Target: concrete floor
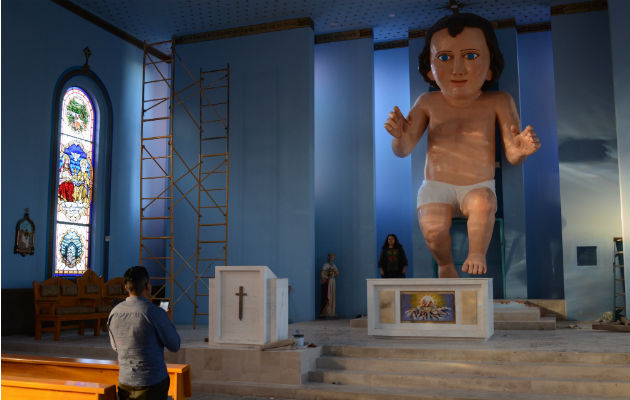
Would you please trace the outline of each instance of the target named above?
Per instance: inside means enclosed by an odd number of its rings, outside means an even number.
[[[630,334],[626,333],[592,330],[590,322],[558,321],[556,330],[545,330],[495,331],[494,335],[486,341],[478,339],[424,338],[407,338],[373,337],[367,335],[367,328],[350,328],[349,319],[321,320],[289,324],[289,335],[298,330],[305,336],[305,342],[317,345],[336,345],[378,347],[440,348],[441,347],[485,350],[496,349],[554,351],[620,353],[630,353]],[[24,335],[2,336],[0,343],[3,352],[16,351],[38,353],[63,353],[64,349],[79,346],[88,346],[101,358],[115,358],[115,353],[110,348],[108,335],[104,333],[97,337],[93,336],[90,329],[86,329],[86,336],[80,336],[73,330],[62,331],[61,341],[54,341],[51,333],[44,333],[41,340],[35,340],[33,336]],[[189,325],[178,325],[177,329],[182,339],[182,346],[189,348],[206,348],[207,329],[205,324],[194,329]]]
[[[476,339],[404,338],[381,338],[368,336],[366,328],[350,328],[349,319],[301,322],[289,325],[289,335],[298,330],[304,335],[306,343],[313,343],[318,346],[335,345],[402,348],[461,349],[489,350],[495,349],[579,352],[620,353],[630,354],[630,334],[626,333],[592,330],[590,322],[559,321],[556,330],[534,331],[495,331],[494,335],[487,341]],[[63,331],[60,341],[54,341],[51,333],[44,333],[41,340],[35,340],[33,336],[21,335],[2,337],[0,343],[3,352],[30,353],[46,355],[61,355],[78,356],[76,349],[82,348],[80,356],[87,358],[115,359],[116,355],[110,347],[108,335],[104,333],[97,337],[91,335],[92,331],[86,328],[86,336],[79,336],[75,330]],[[208,346],[204,340],[207,336],[207,327],[203,325],[194,330],[191,326],[176,326],[182,339],[182,346],[188,348],[204,348]],[[262,400],[266,398],[249,396],[245,397],[197,393],[190,400]]]

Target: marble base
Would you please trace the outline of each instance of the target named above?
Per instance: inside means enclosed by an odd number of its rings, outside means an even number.
[[[415,278],[417,279],[367,279],[368,315],[368,335],[377,336],[445,337],[456,338],[475,338],[488,339],[494,334],[492,278],[463,278],[433,279]]]

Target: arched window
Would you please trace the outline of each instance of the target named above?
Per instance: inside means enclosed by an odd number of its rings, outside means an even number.
[[[97,118],[93,101],[84,90],[76,86],[71,86],[65,90],[61,104],[58,127],[58,135],[56,195],[54,238],[53,276],[75,276],[83,274],[89,267],[92,221],[92,204],[94,187],[96,146],[95,133]]]

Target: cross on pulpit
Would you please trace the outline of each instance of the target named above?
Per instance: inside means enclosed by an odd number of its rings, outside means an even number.
[[[243,296],[245,296],[248,294],[244,293],[244,289],[243,286],[240,286],[239,288],[239,292],[234,294],[239,297],[239,320],[242,320],[243,316]]]

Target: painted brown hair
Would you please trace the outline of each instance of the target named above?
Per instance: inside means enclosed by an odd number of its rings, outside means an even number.
[[[477,15],[469,13],[463,13],[446,16],[442,18],[433,25],[427,32],[423,49],[419,57],[419,64],[418,69],[425,81],[435,88],[439,88],[436,83],[428,77],[428,73],[431,69],[431,61],[430,48],[432,36],[438,31],[446,28],[451,37],[454,37],[461,33],[465,27],[478,28],[482,30],[490,53],[491,59],[490,68],[492,72],[492,78],[484,83],[481,90],[486,90],[495,85],[498,81],[504,67],[504,61],[503,56],[499,48],[497,39],[491,23],[487,20]]]

